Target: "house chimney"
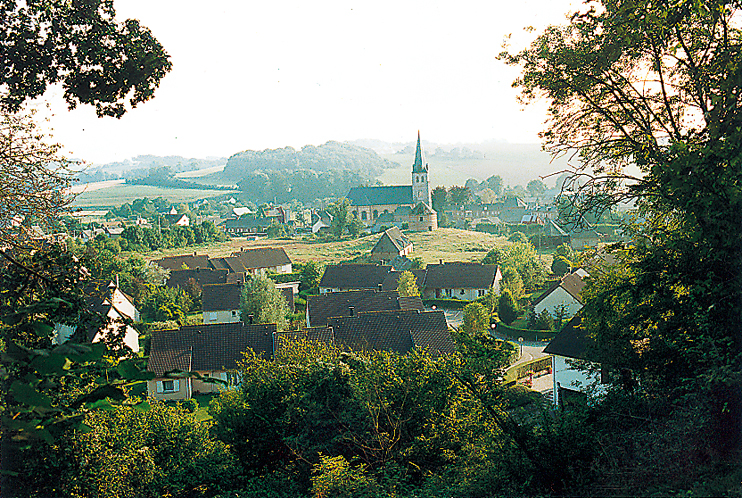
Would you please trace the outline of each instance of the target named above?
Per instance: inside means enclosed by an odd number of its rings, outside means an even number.
[[[249,314],[248,317],[248,323],[249,325],[253,325],[254,320],[254,316],[253,314]]]
[[[382,282],[381,284],[380,282],[378,285],[378,292],[382,292],[383,286]]]
[[[348,308],[350,317],[354,317],[355,315],[355,307],[353,306],[349,306]]]

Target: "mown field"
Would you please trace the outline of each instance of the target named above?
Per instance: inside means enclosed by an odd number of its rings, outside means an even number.
[[[285,240],[271,239],[255,241],[248,241],[243,238],[238,238],[222,243],[199,247],[195,249],[199,254],[205,253],[212,257],[228,255],[243,248],[250,248],[270,246],[283,246],[293,262],[304,262],[312,260],[329,264],[351,259],[371,251],[371,250],[382,234],[377,234],[351,240],[332,242],[320,242],[299,239]],[[480,261],[493,246],[508,244],[504,238],[484,233],[454,229],[440,229],[434,232],[411,232],[405,233],[413,243],[413,252],[410,257],[421,257],[426,264],[437,263],[441,258],[445,261]],[[157,259],[163,256],[195,252],[194,248],[157,251],[147,254],[148,259]]]
[[[174,203],[189,202],[204,198],[216,197],[231,193],[230,191],[201,189],[175,189],[141,185],[131,185],[121,184],[106,188],[83,192],[77,196],[72,205],[76,207],[90,208],[95,207],[118,207],[125,203],[129,203],[137,199],[146,197],[151,199],[161,197],[168,199]]]

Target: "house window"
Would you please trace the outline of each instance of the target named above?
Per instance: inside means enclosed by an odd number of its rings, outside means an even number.
[[[236,316],[237,312],[236,310],[232,310],[232,316]]]
[[[452,295],[452,290],[450,289],[446,289],[445,292],[447,297],[451,297]]]
[[[365,221],[366,219],[367,221],[367,212],[363,211],[361,214],[361,219]]]
[[[378,217],[378,210],[374,210],[373,213],[373,219],[379,218]]]
[[[175,390],[174,387],[174,381],[172,380],[166,380],[162,382],[163,384],[163,392],[172,392]]]
[[[460,295],[464,295],[465,292],[464,289],[461,289],[460,291]]]
[[[481,297],[485,295],[485,291],[483,289],[479,289],[478,292],[478,297]]]
[[[419,221],[422,222],[423,222],[424,217],[423,219],[422,215],[420,218],[419,216]]]
[[[353,215],[356,220],[358,217],[358,211],[353,211]]]

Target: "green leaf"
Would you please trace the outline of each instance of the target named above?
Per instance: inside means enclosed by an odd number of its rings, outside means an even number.
[[[54,327],[46,323],[40,322],[35,322],[32,326],[33,330],[38,336],[43,337],[49,336],[54,331]]]
[[[117,401],[122,401],[126,399],[124,392],[119,388],[109,385],[105,385],[97,388],[91,392],[80,397],[76,400],[73,406],[79,406],[82,404],[94,403],[107,398]]]
[[[35,407],[51,408],[51,401],[49,397],[44,394],[37,391],[28,384],[18,381],[14,381],[11,386],[9,392],[18,403]]]
[[[39,356],[32,361],[30,365],[35,371],[42,375],[53,375],[51,374],[64,375],[69,369],[71,364],[66,357],[56,354],[52,354],[46,357]]]

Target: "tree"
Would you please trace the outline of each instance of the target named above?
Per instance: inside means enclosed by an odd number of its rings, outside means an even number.
[[[739,444],[742,413],[742,336],[738,333],[742,314],[742,233],[739,229],[742,195],[738,187],[742,178],[739,88],[740,50],[739,3],[721,0],[696,3],[639,2],[596,2],[572,16],[569,25],[549,27],[530,47],[517,54],[502,54],[509,63],[523,65],[523,75],[515,82],[526,100],[541,96],[549,100],[549,121],[542,135],[545,148],[554,155],[579,154],[579,165],[565,184],[578,223],[585,212],[606,210],[620,201],[634,200],[644,223],[633,227],[633,244],[623,250],[625,264],[596,277],[585,295],[584,326],[596,339],[604,357],[624,362],[654,399],[670,399],[680,411],[692,406],[706,423],[688,427],[689,431],[706,434],[713,444],[707,455],[725,455]],[[641,172],[633,175],[626,168],[635,165]],[[725,430],[725,437],[711,436],[717,430]]]
[[[417,286],[416,276],[411,271],[404,271],[400,276],[398,282],[397,290],[400,296],[410,297],[413,296],[419,296],[420,292]]]
[[[469,203],[471,200],[471,193],[470,189],[466,187],[456,186],[451,186],[448,191],[448,204],[455,206],[460,206]]]
[[[38,225],[47,231],[58,225],[58,218],[62,211],[73,199],[64,192],[71,185],[73,178],[72,163],[60,154],[61,145],[48,143],[33,121],[33,113],[26,112],[10,113],[1,110],[0,117],[0,199],[0,245],[5,246],[11,245],[15,246],[29,244],[33,225]]]
[[[493,175],[486,180],[487,184],[490,189],[498,196],[502,195],[503,189],[503,182],[502,178],[498,175]]]
[[[552,262],[551,269],[552,273],[558,276],[563,276],[571,271],[571,264],[569,260],[563,256],[555,255]]]
[[[0,41],[3,78],[0,84],[3,88],[2,106],[15,113],[25,100],[41,96],[50,85],[61,83],[64,90],[64,96],[70,108],[74,108],[80,103],[94,106],[98,115],[121,117],[130,108],[150,99],[161,80],[172,66],[168,55],[151,33],[136,20],[116,21],[113,2],[101,0],[66,2],[29,3],[16,0],[4,0],[0,6],[3,29]]]
[[[300,270],[301,276],[301,282],[303,287],[308,290],[314,289],[318,288],[324,270],[324,266],[316,261],[311,260],[302,265]]]
[[[283,330],[288,326],[287,316],[289,312],[288,306],[283,296],[270,278],[259,275],[254,275],[246,283],[243,289],[241,301],[241,315],[243,320],[247,320],[249,315],[253,315],[254,319],[254,323],[275,323],[279,331]]]
[[[447,201],[447,196],[448,194],[445,187],[441,186],[436,186],[433,190],[431,194],[431,200],[433,209],[440,214],[444,211]]]
[[[523,289],[523,281],[516,268],[509,266],[504,266],[502,269],[502,279],[499,286],[503,289],[508,289],[516,301],[523,297],[524,292]]]
[[[495,202],[497,198],[497,194],[493,190],[489,188],[485,188],[477,192],[476,196],[477,195],[482,203],[487,203],[487,204]]]
[[[471,334],[488,330],[489,324],[489,316],[485,307],[481,304],[477,302],[472,302],[464,307],[463,312],[463,321],[462,330],[467,333]]]
[[[541,195],[546,191],[546,187],[542,180],[534,179],[527,184],[526,188],[532,197],[537,197]]]
[[[348,199],[344,198],[333,203],[327,208],[327,212],[333,217],[331,224],[330,231],[336,238],[340,238],[348,230],[349,224],[352,222],[349,210],[351,203]]]
[[[188,293],[184,290],[178,287],[157,286],[153,288],[141,301],[141,312],[144,318],[150,321],[176,321],[181,324],[185,323],[187,314],[192,310],[193,302]]]
[[[510,325],[517,317],[518,310],[517,308],[517,304],[510,290],[506,288],[501,293],[498,302],[498,315],[501,321],[507,325]]]

